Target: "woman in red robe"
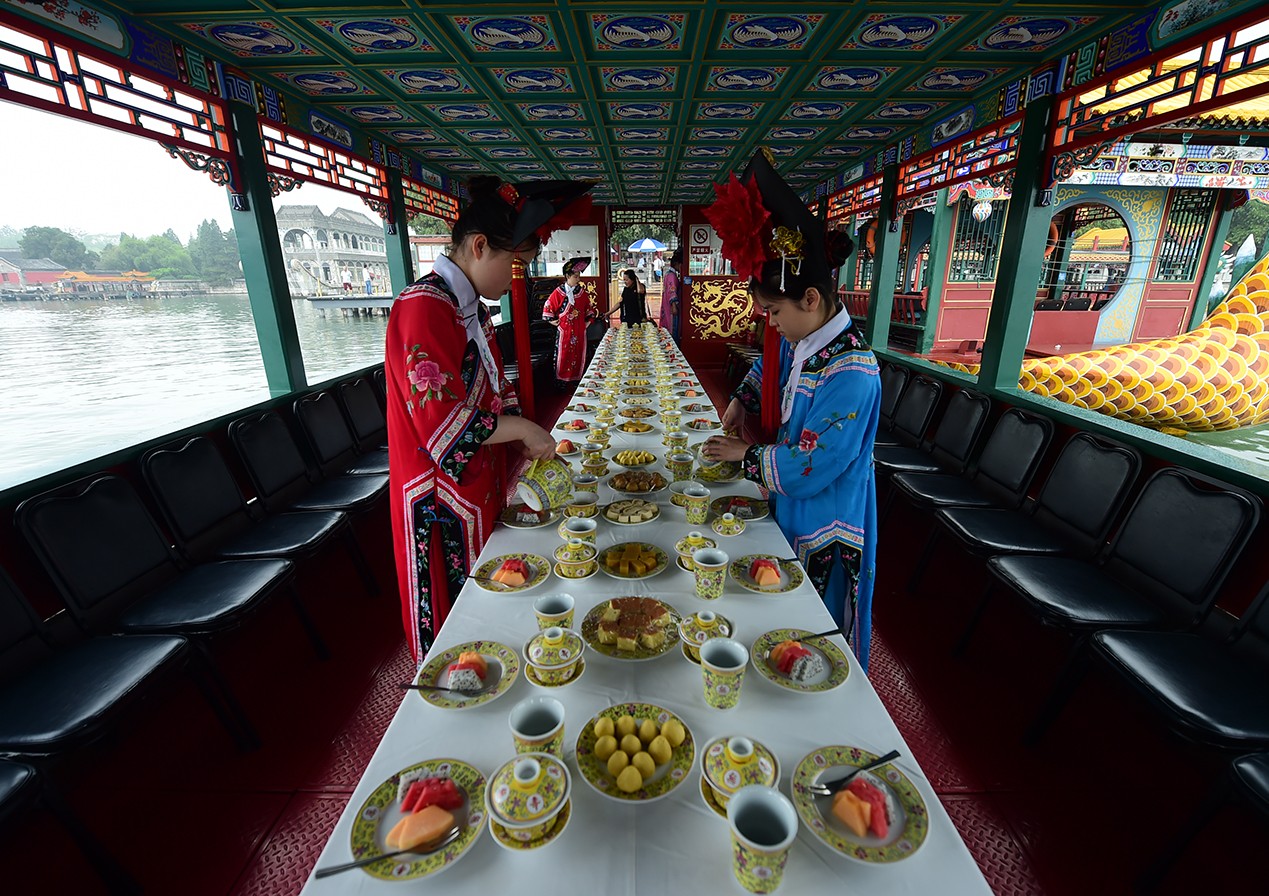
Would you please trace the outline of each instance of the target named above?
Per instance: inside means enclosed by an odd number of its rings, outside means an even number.
[[[586,331],[588,324],[599,316],[597,308],[586,287],[581,284],[581,274],[592,260],[587,257],[569,259],[563,266],[565,282],[551,293],[543,309],[542,318],[557,327],[557,379],[564,384],[576,384],[581,378],[585,367],[587,350]]]
[[[504,444],[516,442],[529,458],[552,458],[555,444],[549,432],[519,415],[517,398],[502,372],[501,360],[487,313],[478,296],[499,297],[511,286],[513,259],[529,260],[537,254],[551,218],[589,189],[590,185],[556,180],[514,185],[479,176],[468,185],[471,201],[455,223],[448,255],[438,258],[432,272],[405,289],[393,305],[387,330],[385,359],[392,523],[404,628],[415,662],[421,662],[490,534],[506,496]]]

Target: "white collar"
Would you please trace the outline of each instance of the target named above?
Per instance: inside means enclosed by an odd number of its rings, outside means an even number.
[[[470,340],[474,341],[493,390],[497,394],[500,381],[497,368],[482,327],[479,312],[479,300],[474,286],[462,269],[447,256],[442,255],[437,257],[433,264],[433,271],[442,278],[458,301],[458,310],[461,321]]]
[[[821,327],[795,344],[790,372],[782,395],[781,408],[782,423],[788,421],[803,366],[806,360],[825,348],[832,342],[849,326],[851,319],[848,310],[843,306]]]

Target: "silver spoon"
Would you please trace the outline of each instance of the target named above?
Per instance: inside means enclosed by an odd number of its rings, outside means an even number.
[[[419,848],[399,850],[366,857],[348,863],[317,869],[314,873],[314,879],[320,879],[356,868],[366,866],[385,859],[394,858],[409,853],[419,855],[425,855],[438,851],[451,843],[459,837],[462,831],[461,826],[456,825],[443,839],[426,849]]]

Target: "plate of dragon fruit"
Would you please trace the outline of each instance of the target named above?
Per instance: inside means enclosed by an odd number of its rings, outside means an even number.
[[[445,690],[431,690],[421,689],[416,691],[424,701],[443,709],[464,709],[490,702],[510,690],[521,665],[518,652],[499,642],[482,640],[465,643],[431,655],[415,680],[414,684],[449,689]]]
[[[816,693],[835,689],[847,679],[850,669],[849,664],[843,651],[827,637],[812,638],[805,641],[793,640],[811,634],[806,629],[784,628],[766,632],[756,639],[750,650],[752,664],[758,673],[775,684],[790,690],[807,693]]]

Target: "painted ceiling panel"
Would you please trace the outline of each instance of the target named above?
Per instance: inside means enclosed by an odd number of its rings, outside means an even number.
[[[600,179],[615,202],[659,203],[708,198],[710,182],[743,165],[758,145],[769,145],[789,178],[809,186],[840,176],[886,147],[905,140],[917,150],[990,121],[1017,80],[1130,22],[1155,31],[1157,20],[1201,22],[1204,16],[1249,8],[1247,0],[1082,0],[945,0],[756,3],[715,0],[613,0],[455,3],[432,0],[121,0],[100,5],[123,13],[284,93],[290,114],[302,125],[307,107],[416,154],[434,171],[461,176],[480,169],[508,176],[586,176]]]

